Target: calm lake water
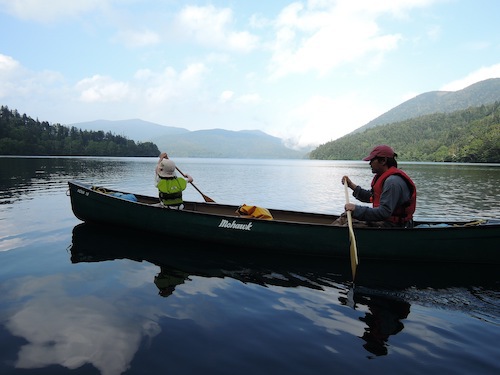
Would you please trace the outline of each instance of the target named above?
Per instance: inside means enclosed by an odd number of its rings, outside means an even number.
[[[244,257],[235,259],[220,249],[212,253],[202,244],[113,229],[84,226],[72,213],[67,193],[67,180],[76,179],[145,195],[156,195],[153,173],[157,158],[0,158],[0,374],[243,374],[499,374],[500,302],[499,267],[416,266],[411,269],[384,263],[370,271],[374,281],[352,286],[349,264],[330,261]],[[341,214],[345,198],[341,177],[347,173],[355,183],[368,188],[372,175],[367,162],[279,160],[193,159],[175,159],[180,170],[193,176],[196,187],[217,202]],[[399,163],[418,185],[417,219],[449,219],[466,220],[500,218],[500,165]],[[184,196],[186,200],[204,201],[199,192],[189,185]]]

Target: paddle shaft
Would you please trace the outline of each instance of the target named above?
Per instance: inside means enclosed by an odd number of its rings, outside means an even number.
[[[193,182],[190,182],[193,187],[202,195],[206,203],[207,202],[215,202],[215,201],[201,192],[196,186]],[[186,173],[185,175],[176,165],[176,168],[179,173],[185,177],[186,177]]]
[[[353,228],[352,219],[352,214],[350,210],[346,210],[346,215],[347,213],[349,231],[350,247],[351,271],[352,269],[353,280],[354,280],[358,263],[357,249],[355,236]],[[349,202],[349,194],[347,180],[344,180],[345,192],[346,204],[350,203]]]

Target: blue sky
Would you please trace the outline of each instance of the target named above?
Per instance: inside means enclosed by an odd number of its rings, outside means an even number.
[[[0,104],[43,121],[65,125],[98,119],[119,120],[136,118],[161,124],[194,130],[220,128],[231,130],[259,130],[284,139],[291,145],[318,145],[341,137],[416,95],[435,90],[456,91],[481,80],[500,77],[500,0],[349,0],[273,1],[75,0],[0,0]]]

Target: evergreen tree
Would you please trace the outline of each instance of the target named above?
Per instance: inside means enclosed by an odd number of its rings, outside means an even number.
[[[84,131],[74,127],[69,127],[58,124],[51,125],[47,122],[32,119],[25,114],[21,115],[15,110],[11,111],[7,106],[0,106],[0,155],[83,156],[158,156],[160,152],[157,146],[151,142],[137,143],[124,137],[101,131]]]

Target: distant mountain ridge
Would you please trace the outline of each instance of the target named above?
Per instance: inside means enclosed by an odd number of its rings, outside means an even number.
[[[166,126],[138,119],[116,121],[102,120],[69,124],[78,128],[87,130],[111,132],[139,142],[152,142],[157,145],[159,149],[180,157],[254,158],[275,158],[294,159],[307,157],[309,150],[298,151],[286,147],[281,139],[256,130],[231,131],[222,129],[191,131],[185,128]],[[486,105],[500,101],[500,78],[492,78],[474,84],[456,92],[440,91],[434,91],[421,94],[412,99],[406,101],[347,135],[358,134],[370,128],[391,124],[436,113],[451,113],[459,110]],[[325,145],[319,145],[313,153]],[[372,144],[371,140],[367,139],[366,144]],[[336,142],[335,140],[327,143],[329,145]]]
[[[157,145],[159,149],[177,157],[203,157],[226,158],[263,158],[274,159],[278,158],[289,159],[305,158],[306,151],[298,151],[286,147],[281,139],[257,130],[251,130],[233,131],[221,129],[216,129],[192,131],[183,128],[166,126],[138,119],[112,121],[108,120],[99,120],[70,124],[70,126],[86,130],[110,132],[115,134],[124,136],[135,141],[144,142],[152,142]]]
[[[492,78],[478,82],[458,91],[433,91],[421,94],[411,99],[404,102],[352,132],[357,133],[376,126],[388,124],[435,113],[449,113],[469,108],[493,103],[500,100],[500,78]]]

